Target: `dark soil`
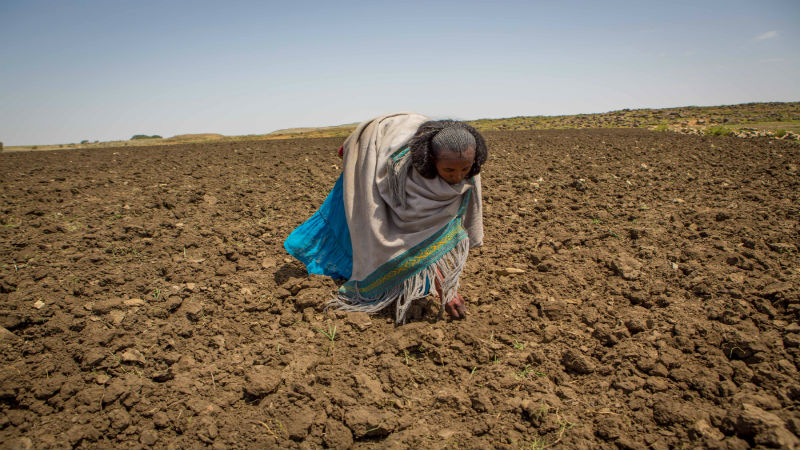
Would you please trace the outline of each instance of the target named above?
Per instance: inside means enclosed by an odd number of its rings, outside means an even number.
[[[440,316],[433,299],[412,311],[413,322],[396,328],[389,317],[323,311],[336,285],[328,279],[309,275],[281,248],[284,237],[318,207],[339,174],[338,138],[1,154],[0,159],[0,326],[0,443],[15,448],[550,448],[735,448],[800,446],[800,273],[800,145],[763,138],[704,137],[631,130],[574,130],[486,133],[492,154],[483,171],[486,243],[471,254],[461,285],[468,304],[468,319],[454,322]]]

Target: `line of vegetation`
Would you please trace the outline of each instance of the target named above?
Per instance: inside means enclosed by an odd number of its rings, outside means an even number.
[[[155,135],[150,135],[150,136],[142,134],[138,134],[131,137],[130,140],[150,139],[161,139],[162,137],[163,136]]]

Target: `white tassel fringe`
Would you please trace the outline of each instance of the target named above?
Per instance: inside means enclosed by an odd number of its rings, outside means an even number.
[[[369,313],[376,313],[396,301],[396,324],[403,324],[406,320],[406,313],[413,301],[425,297],[426,287],[435,290],[437,277],[442,290],[441,309],[452,299],[457,292],[461,273],[467,260],[469,248],[469,239],[465,238],[451,250],[434,263],[423,269],[415,275],[407,279],[401,284],[375,298],[363,297],[357,291],[354,297],[338,294],[328,302],[327,306],[344,311],[357,311]]]

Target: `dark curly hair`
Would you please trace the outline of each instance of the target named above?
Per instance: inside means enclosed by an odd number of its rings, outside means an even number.
[[[439,152],[445,149],[461,153],[471,147],[475,148],[475,160],[466,178],[474,176],[480,173],[482,164],[486,161],[488,154],[488,149],[481,134],[471,126],[463,122],[452,120],[441,120],[439,121],[429,121],[422,124],[409,142],[409,146],[413,165],[424,178],[433,178],[437,176],[437,171],[435,166],[436,158]]]

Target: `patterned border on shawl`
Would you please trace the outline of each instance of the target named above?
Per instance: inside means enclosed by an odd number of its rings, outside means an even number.
[[[410,147],[406,146],[398,150],[394,153],[391,155],[391,159],[396,163],[397,162],[401,159],[410,151]]]
[[[377,298],[382,293],[391,289],[435,262],[454,248],[460,242],[468,236],[461,223],[473,189],[469,189],[462,199],[462,203],[456,216],[441,230],[406,252],[399,255],[382,265],[363,280],[359,281],[348,281],[338,289],[340,293],[352,298],[361,297]],[[368,304],[371,302],[365,302],[361,304]]]

